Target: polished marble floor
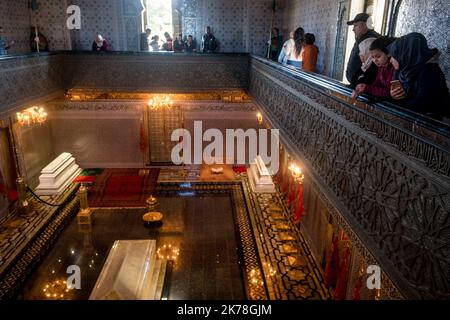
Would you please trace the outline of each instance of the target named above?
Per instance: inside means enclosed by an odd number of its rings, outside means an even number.
[[[157,247],[170,246],[179,248],[179,255],[173,265],[173,270],[168,283],[168,299],[246,299],[241,268],[242,263],[239,253],[230,194],[192,196],[192,194],[183,194],[175,197],[159,197],[158,210],[164,213],[164,224],[158,228],[147,228],[142,221],[142,216],[146,209],[103,209],[94,211],[94,220],[91,230],[80,229],[75,218],[63,232],[37,269],[27,281],[18,297],[20,299],[45,299],[50,289],[44,290],[48,286],[59,295],[64,293],[64,299],[88,299],[91,291],[101,270],[110,248],[115,240],[124,239],[157,239]],[[61,282],[69,276],[66,272],[68,265],[79,265],[81,270],[81,289],[61,293],[56,281]]]

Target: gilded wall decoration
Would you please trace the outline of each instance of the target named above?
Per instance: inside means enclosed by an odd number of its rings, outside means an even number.
[[[145,93],[109,91],[104,91],[93,89],[69,89],[65,95],[65,99],[72,101],[114,100],[149,100],[158,95],[158,93]],[[212,90],[209,92],[187,93],[171,94],[166,94],[174,101],[205,101],[203,100],[214,101],[239,102],[243,103],[251,101],[248,95],[244,90],[228,90],[216,91]]]

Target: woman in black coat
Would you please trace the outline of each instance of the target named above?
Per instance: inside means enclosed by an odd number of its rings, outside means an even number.
[[[391,86],[391,96],[401,106],[419,113],[426,114],[439,119],[450,114],[450,101],[449,90],[447,86],[445,77],[437,62],[438,50],[428,48],[426,37],[419,33],[411,33],[398,39],[387,47],[391,58],[391,63],[397,71],[395,77],[400,82]]]

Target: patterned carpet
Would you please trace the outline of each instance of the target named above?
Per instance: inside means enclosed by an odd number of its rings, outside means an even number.
[[[89,190],[89,207],[146,207],[145,201],[151,194],[155,192],[158,177],[159,173],[159,169],[105,169],[98,177],[95,183]]]

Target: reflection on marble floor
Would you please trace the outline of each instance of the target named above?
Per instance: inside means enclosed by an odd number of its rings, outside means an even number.
[[[50,245],[49,252],[41,260],[21,289],[18,299],[45,299],[51,290],[58,292],[66,276],[66,267],[75,264],[80,266],[82,271],[82,289],[62,293],[65,299],[88,299],[110,249],[115,240],[155,239],[159,248],[177,248],[179,254],[174,264],[170,263],[173,273],[169,272],[167,298],[172,299],[252,299],[260,300],[276,299],[329,299],[330,295],[323,283],[322,272],[316,263],[301,233],[292,223],[289,213],[280,194],[269,195],[252,193],[246,173],[237,173],[235,182],[207,183],[203,182],[181,183],[170,182],[159,184],[157,189],[158,205],[153,209],[164,213],[164,224],[150,228],[146,227],[142,219],[147,210],[143,208],[98,209],[94,211],[92,226],[78,226],[74,218],[57,240],[52,237],[42,245]],[[166,257],[170,252],[164,249]]]
[[[47,285],[67,278],[66,267],[75,263],[81,267],[81,290],[71,290],[65,294],[65,299],[88,299],[111,247],[114,241],[120,239],[134,240],[139,239],[156,239],[158,248],[167,245],[179,248],[179,256],[175,262],[170,280],[169,299],[244,299],[245,297],[239,262],[230,197],[226,195],[216,196],[159,198],[159,210],[164,212],[164,224],[158,231],[144,226],[142,218],[145,209],[95,210],[94,221],[91,230],[80,230],[75,219],[64,231],[42,263],[26,283],[19,298],[28,299],[45,299],[49,291],[43,292]]]

